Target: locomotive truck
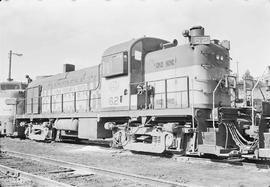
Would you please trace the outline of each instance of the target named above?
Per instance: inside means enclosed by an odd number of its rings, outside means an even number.
[[[237,155],[258,158],[270,158],[270,137],[269,128],[270,106],[269,102],[263,102],[262,112],[254,111],[253,107],[236,107],[232,105],[236,97],[236,78],[230,74],[230,42],[226,40],[222,41],[211,39],[209,35],[205,35],[203,26],[195,26],[183,32],[183,36],[187,38],[187,43],[179,45],[176,40],[172,42],[157,38],[145,37],[118,44],[106,49],[102,56],[102,60],[99,65],[75,71],[75,67],[68,64],[64,66],[64,72],[48,77],[36,80],[29,84],[24,99],[15,103],[24,103],[25,109],[24,114],[16,114],[16,127],[27,127],[26,134],[30,139],[43,140],[51,139],[60,140],[67,138],[93,140],[112,140],[112,145],[133,151],[140,152],[160,153],[167,152],[180,153],[186,155],[196,155],[211,154],[224,157]]]

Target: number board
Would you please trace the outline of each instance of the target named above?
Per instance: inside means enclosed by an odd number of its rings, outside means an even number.
[[[210,36],[192,36],[191,39],[191,43],[194,45],[200,45],[198,44],[204,45],[202,44],[206,45],[210,44]]]

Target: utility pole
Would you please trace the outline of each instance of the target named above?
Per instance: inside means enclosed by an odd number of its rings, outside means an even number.
[[[239,80],[239,62],[238,61],[236,62],[237,66],[237,83]]]
[[[12,52],[12,50],[10,50],[9,55],[9,72],[7,81],[12,81],[13,79],[11,77],[11,67],[12,59],[12,55],[21,56],[24,54],[20,54]]]
[[[6,80],[11,81],[14,79],[11,79],[11,68],[12,54],[12,50],[10,50],[9,55],[9,70],[8,79]]]

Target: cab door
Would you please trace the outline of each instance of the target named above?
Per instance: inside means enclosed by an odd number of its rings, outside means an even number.
[[[145,94],[143,93],[144,79],[144,57],[145,55],[143,49],[143,43],[144,42],[140,41],[133,46],[131,50],[130,67],[130,84],[131,104],[131,109],[144,109],[145,107]]]
[[[159,39],[153,38],[144,38],[140,40],[137,41],[132,47],[130,53],[131,57],[130,58],[130,109],[132,110],[143,109],[147,109],[151,108],[149,103],[151,99],[150,98],[148,87],[148,83],[145,82],[145,56],[150,52],[159,50],[162,48],[162,44],[167,43],[167,41]]]

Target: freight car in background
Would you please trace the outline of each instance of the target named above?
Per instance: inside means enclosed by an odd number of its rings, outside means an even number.
[[[236,98],[236,78],[230,74],[230,58],[229,54],[230,46],[229,41],[210,40],[210,36],[204,34],[204,27],[197,26],[183,32],[183,36],[189,41],[185,44],[178,45],[176,40],[172,43],[162,39],[145,37],[116,45],[109,48],[103,53],[101,65],[76,71],[73,65],[64,65],[64,72],[53,76],[37,80],[30,83],[26,91],[25,104],[25,114],[16,114],[16,127],[27,127],[26,133],[29,138],[38,140],[55,139],[59,140],[67,138],[94,140],[112,139],[113,146],[119,146],[129,150],[142,152],[161,153],[168,151],[191,155],[213,154],[219,156],[226,157],[237,155],[255,157],[270,157],[269,128],[270,106],[269,102],[263,102],[262,113],[252,111],[252,107],[232,107],[232,98]]]
[[[5,82],[0,82],[0,135],[4,135],[11,136],[15,131],[15,123],[14,119],[16,114],[22,114],[24,113],[24,109],[25,107],[23,102],[24,98],[24,92],[27,86],[27,84],[25,83],[13,81],[9,81]],[[15,103],[18,101],[23,101],[19,103]]]

